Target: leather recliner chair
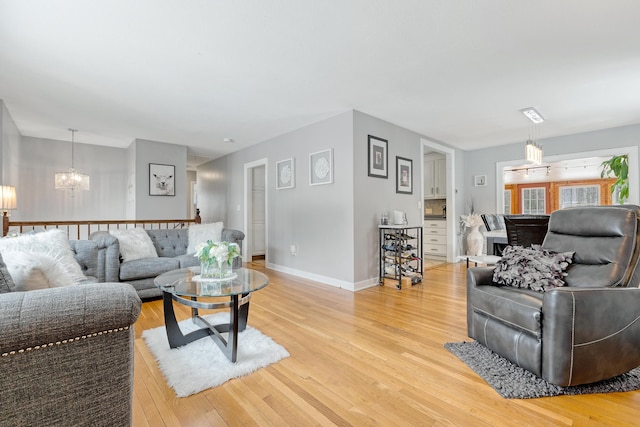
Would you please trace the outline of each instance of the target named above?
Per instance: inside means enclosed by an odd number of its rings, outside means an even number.
[[[640,365],[640,272],[638,266],[640,247],[640,208],[635,205],[570,208],[553,212],[542,247],[555,252],[575,251],[573,262],[566,271],[565,286],[552,289],[543,293],[532,290],[499,285],[493,282],[493,268],[471,268],[467,270],[467,323],[469,336],[515,364],[556,385],[569,386],[596,382],[622,374]]]

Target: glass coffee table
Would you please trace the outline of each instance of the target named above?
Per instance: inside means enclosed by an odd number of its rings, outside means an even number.
[[[269,279],[265,274],[254,270],[243,268],[233,270],[236,276],[230,279],[214,281],[199,279],[200,267],[189,267],[164,273],[155,278],[154,282],[163,292],[163,302],[165,323],[168,340],[171,348],[177,348],[199,339],[210,336],[228,358],[235,363],[237,358],[238,333],[246,329],[251,293],[267,286]],[[183,335],[176,319],[173,305],[173,301],[191,308],[193,322],[203,328]],[[199,315],[199,309],[214,310],[229,307],[230,315],[230,322],[225,324],[213,325]],[[228,333],[226,340],[221,334]],[[220,298],[229,299],[220,302]]]

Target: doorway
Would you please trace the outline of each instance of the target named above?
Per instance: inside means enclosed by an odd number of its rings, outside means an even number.
[[[434,151],[445,155],[446,197],[446,241],[447,243],[446,256],[447,263],[455,262],[456,255],[458,250],[457,245],[457,232],[455,189],[455,150],[451,148],[435,142],[425,139],[421,139],[421,158],[424,159],[426,152]],[[424,161],[421,168],[422,172],[422,194],[425,194],[424,182],[425,174]]]
[[[636,185],[639,181],[638,146],[630,146],[583,152],[579,152],[567,154],[551,156],[544,156],[545,166],[541,167],[543,173],[546,173],[546,167],[549,166],[551,171],[553,171],[553,166],[579,159],[600,158],[609,158],[614,155],[628,154],[629,163],[629,197],[626,203],[631,204],[636,204],[640,203],[640,187]],[[504,193],[509,194],[505,190],[505,171],[516,169],[525,162],[522,158],[518,160],[496,162],[496,212],[505,212],[506,206],[510,204],[508,199],[507,201]]]
[[[264,259],[266,264],[268,264],[268,234],[267,230],[268,218],[268,165],[267,158],[244,164],[244,207],[244,229],[245,237],[242,257],[244,262],[252,262],[254,256],[259,259]]]

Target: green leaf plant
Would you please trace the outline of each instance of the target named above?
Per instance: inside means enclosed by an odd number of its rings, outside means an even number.
[[[619,156],[614,156],[610,159],[602,162],[601,166],[602,166],[601,178],[607,177],[612,174],[617,179],[611,187],[611,191],[612,195],[618,188],[618,199],[620,204],[623,204],[629,196],[628,164],[628,155],[617,155]]]

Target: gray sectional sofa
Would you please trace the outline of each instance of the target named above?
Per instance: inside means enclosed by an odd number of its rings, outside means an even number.
[[[134,333],[133,326],[140,313],[141,301],[132,287],[124,283],[98,283],[12,293],[10,285],[3,286],[9,275],[1,260],[0,306],[2,310],[0,321],[0,426],[129,426],[132,422]],[[81,243],[78,247],[89,248],[94,245]]]
[[[85,275],[96,277],[100,281],[106,281],[127,282],[134,287],[141,298],[154,298],[163,294],[154,284],[154,278],[165,272],[176,269],[200,265],[199,260],[192,254],[187,254],[188,240],[188,228],[182,229],[167,229],[145,230],[151,239],[158,254],[158,258],[148,258],[122,262],[120,258],[118,240],[106,231],[97,232],[92,234],[89,241],[77,241],[72,244]],[[245,236],[242,231],[231,229],[223,229],[221,240],[239,244],[242,252],[242,242]],[[242,266],[242,261],[239,257],[234,260],[233,268],[238,268]],[[96,256],[87,254],[86,250],[97,251]],[[92,248],[90,242],[96,242],[96,249]],[[96,261],[89,261],[95,257]]]

